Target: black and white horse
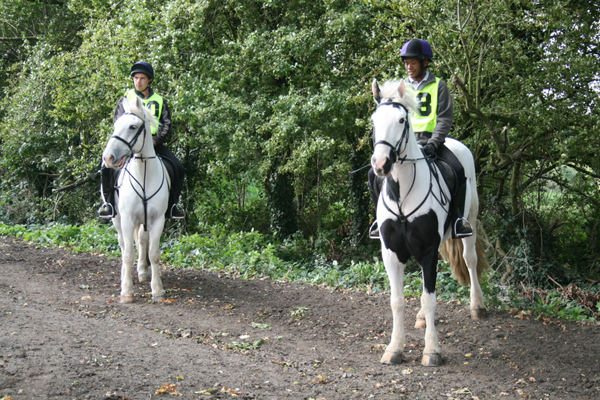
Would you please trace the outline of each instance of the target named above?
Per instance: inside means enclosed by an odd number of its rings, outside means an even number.
[[[381,363],[394,364],[401,363],[405,338],[404,315],[404,268],[411,255],[421,265],[423,276],[423,291],[421,299],[421,309],[417,316],[416,327],[425,327],[425,346],[423,352],[422,364],[428,366],[438,366],[443,363],[435,325],[436,295],[435,289],[438,257],[438,250],[446,250],[454,276],[462,283],[471,284],[470,295],[471,316],[475,319],[485,318],[486,314],[479,278],[488,264],[476,231],[478,208],[474,159],[468,148],[458,141],[448,138],[445,143],[463,165],[467,182],[467,188],[464,214],[469,220],[474,232],[472,236],[460,239],[452,239],[452,228],[449,213],[450,190],[435,163],[425,158],[417,141],[410,122],[410,114],[415,108],[415,100],[407,94],[403,81],[389,82],[380,87],[375,79],[371,88],[377,107],[371,117],[374,139],[374,150],[371,160],[371,165],[378,176],[385,177],[377,207],[377,221],[379,228],[383,261],[390,281],[393,324],[391,341],[381,359]]]

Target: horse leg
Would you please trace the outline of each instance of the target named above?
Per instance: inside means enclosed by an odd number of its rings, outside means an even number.
[[[437,300],[435,289],[437,270],[437,250],[432,257],[427,257],[427,261],[421,262],[423,274],[423,292],[421,299],[422,310],[425,321],[425,346],[423,352],[422,365],[427,366],[442,366],[442,360],[441,351],[439,345],[437,331],[435,325],[435,315]]]
[[[122,239],[123,243],[122,250],[121,284],[121,295],[120,299],[121,303],[133,303],[133,292],[132,269],[135,256],[135,246],[133,238],[133,227],[125,226],[122,232]]]
[[[148,251],[148,243],[149,237],[148,232],[144,230],[144,225],[138,225],[134,231],[135,235],[135,240],[137,244],[138,250],[138,259],[137,264],[138,278],[140,283],[149,282],[151,279],[151,272],[149,268]]]
[[[476,250],[476,235],[474,232],[473,236],[462,239],[463,245],[463,256],[469,272],[470,282],[470,310],[472,319],[477,320],[482,319],[487,317],[487,311],[485,307],[482,290],[478,278],[477,266],[478,262],[478,258]]]
[[[426,322],[424,310],[423,305],[423,299],[421,296],[421,307],[416,317],[415,328],[425,328],[426,326]]]
[[[396,254],[382,247],[382,252],[384,263],[390,283],[390,300],[393,317],[393,326],[390,344],[387,347],[380,361],[382,364],[400,364],[403,359],[403,351],[405,338],[404,323],[405,304],[404,297],[404,265],[398,259]]]
[[[164,214],[161,214],[153,223],[149,233],[148,248],[147,246],[148,251],[147,256],[149,257],[152,271],[151,284],[153,300],[155,302],[160,302],[164,301],[165,293],[160,275],[160,239],[163,229],[165,221]]]

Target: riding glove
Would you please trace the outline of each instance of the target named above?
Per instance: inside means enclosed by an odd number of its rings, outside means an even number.
[[[431,143],[427,143],[422,149],[425,156],[429,158],[433,158],[436,154],[436,150],[435,146]]]

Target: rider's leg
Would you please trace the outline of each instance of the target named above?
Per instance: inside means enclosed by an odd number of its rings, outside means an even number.
[[[451,200],[451,206],[453,210],[453,213],[457,218],[454,224],[454,235],[458,238],[466,237],[473,235],[473,231],[471,226],[469,222],[463,217],[463,210],[465,202],[466,194],[466,182],[460,185],[455,192],[455,193]]]
[[[171,151],[163,145],[157,145],[155,148],[156,153],[163,158],[171,162],[175,169],[173,178],[171,184],[171,189],[169,195],[169,201],[167,209],[167,217],[178,219],[184,218],[185,214],[183,210],[179,205],[179,200],[183,187],[183,181],[185,173],[185,169],[181,163]]]
[[[116,214],[114,204],[114,170],[103,166],[101,169],[101,191],[104,202],[98,210],[98,214],[100,218],[113,218]]]
[[[457,181],[457,187],[452,196],[450,204],[450,213],[456,218],[453,224],[453,233],[455,237],[460,238],[470,236],[473,234],[472,228],[467,220],[463,217],[463,212],[466,196],[466,179],[463,166],[454,154],[445,145],[441,144],[438,148],[438,156],[449,164],[455,170]]]
[[[371,196],[375,209],[375,216],[376,214],[377,206],[381,188],[381,181],[374,172],[373,168],[370,168],[368,172],[368,184]],[[371,226],[369,233],[370,238],[377,239],[379,238],[379,227],[376,227],[376,220]]]

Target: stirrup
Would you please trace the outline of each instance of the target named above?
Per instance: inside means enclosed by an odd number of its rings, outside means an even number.
[[[454,226],[454,235],[458,238],[460,238],[469,237],[473,235],[473,230],[471,225],[469,221],[463,217],[456,219]],[[459,222],[463,222],[463,227],[468,228],[471,232],[467,232],[459,233],[457,230]],[[468,223],[468,227],[464,225],[465,221],[467,225]]]
[[[372,239],[380,239],[380,235],[378,227],[376,227],[377,223],[377,221],[374,221],[372,225],[370,226],[369,231],[369,238]]]
[[[176,210],[178,211],[177,206],[177,204],[173,204],[170,209],[169,212],[169,217],[175,219],[182,219],[185,217],[185,213],[182,211],[181,210],[181,214],[176,214],[174,215],[173,211]]]
[[[109,219],[114,218],[116,215],[115,210],[111,203],[106,202],[102,204],[98,210],[98,214],[100,218]],[[102,212],[105,207],[110,209],[109,213],[103,212]]]

